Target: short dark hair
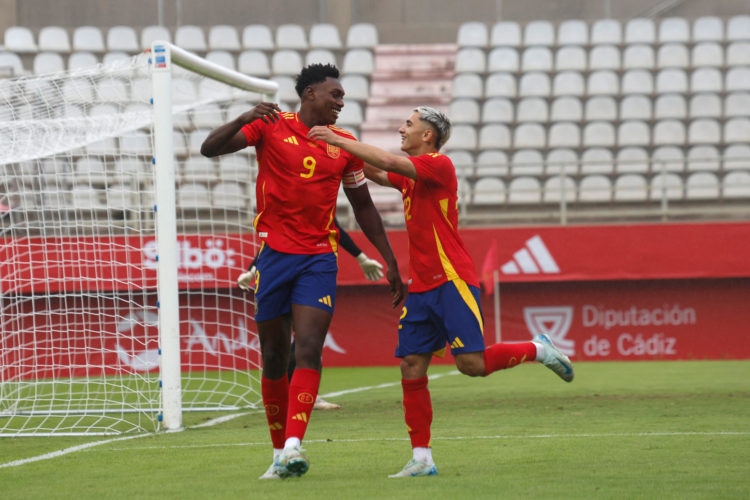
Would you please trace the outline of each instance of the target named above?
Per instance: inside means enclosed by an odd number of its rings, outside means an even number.
[[[304,67],[296,78],[295,90],[301,98],[305,89],[310,86],[325,81],[327,77],[338,79],[340,74],[339,70],[335,65],[315,63]]]

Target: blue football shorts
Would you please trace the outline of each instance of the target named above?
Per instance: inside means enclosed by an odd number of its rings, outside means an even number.
[[[266,321],[291,312],[291,305],[295,304],[315,307],[333,314],[335,302],[337,271],[338,271],[337,256],[334,252],[319,254],[290,254],[277,251],[263,244],[256,263],[256,287],[255,292],[256,308],[255,321]]]
[[[426,292],[409,293],[405,301],[398,327],[398,344],[395,354],[396,358],[412,354],[434,353],[439,356],[443,355],[447,343],[453,355],[471,352],[484,351],[483,322],[480,304],[480,291],[478,287],[469,285],[463,280],[455,279]]]

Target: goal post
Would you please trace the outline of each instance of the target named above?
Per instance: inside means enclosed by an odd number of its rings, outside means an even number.
[[[252,297],[238,292],[235,281],[258,251],[253,233],[255,156],[251,149],[217,159],[203,158],[196,149],[207,132],[277,91],[276,83],[235,72],[165,42],[156,42],[149,52],[93,67],[0,80],[0,393],[0,437],[35,435],[105,435],[181,428],[183,411],[230,411],[260,405],[260,352],[254,325]]]

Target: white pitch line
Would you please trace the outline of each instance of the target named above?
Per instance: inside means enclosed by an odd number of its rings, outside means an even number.
[[[401,381],[396,382],[386,383],[372,386],[367,386],[356,388],[333,392],[321,395],[321,396],[326,398],[333,397],[337,397],[343,395],[372,390],[392,387],[401,385]],[[446,376],[459,374],[461,372],[455,370],[441,374],[437,374],[428,376],[428,380],[434,380]]]

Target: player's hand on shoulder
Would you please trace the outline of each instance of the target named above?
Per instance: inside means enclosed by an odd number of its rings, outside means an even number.
[[[338,140],[339,136],[329,128],[325,126],[318,125],[311,128],[308,134],[308,138],[315,140],[320,140],[332,145],[337,145],[336,142]]]
[[[268,102],[262,102],[247,112],[243,113],[240,117],[241,120],[247,123],[251,123],[257,119],[260,119],[267,124],[274,123],[280,119],[279,113],[282,112],[278,105],[279,104]]]

